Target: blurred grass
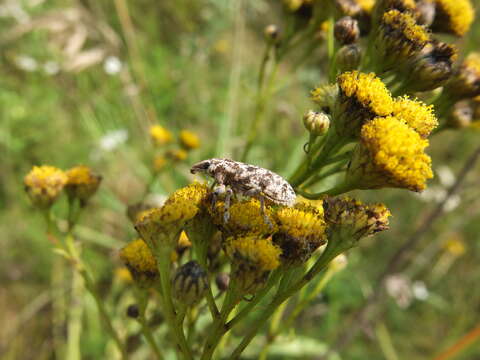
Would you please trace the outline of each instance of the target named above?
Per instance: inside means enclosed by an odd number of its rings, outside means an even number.
[[[188,164],[203,158],[226,155],[216,152],[220,147],[238,158],[253,114],[256,77],[263,45],[263,26],[280,21],[278,7],[273,1],[244,0],[236,4],[219,0],[159,2],[147,0],[127,2],[133,26],[133,33],[127,32],[113,2],[77,1],[8,1],[2,4],[0,48],[0,200],[0,323],[5,324],[0,331],[0,357],[7,359],[51,359],[51,304],[49,300],[50,273],[54,257],[44,236],[44,225],[39,215],[32,210],[23,192],[22,177],[33,165],[47,163],[64,168],[80,163],[89,164],[105,177],[102,187],[77,233],[87,245],[87,259],[95,268],[108,293],[115,267],[119,265],[115,250],[135,235],[124,214],[126,205],[139,199],[148,176],[148,124],[157,122],[174,131],[186,128],[197,131],[203,146],[182,166],[170,170],[160,178],[155,190],[164,194],[189,181]],[[399,359],[427,359],[448,347],[479,323],[480,225],[477,167],[457,209],[447,213],[433,227],[415,258],[415,265],[403,274],[426,283],[430,296],[424,301],[414,299],[408,308],[402,309],[390,298],[381,321]],[[300,318],[295,331],[327,343],[339,332],[349,315],[371,291],[371,283],[382,270],[386,261],[420,222],[433,203],[403,191],[362,192],[363,199],[385,202],[394,215],[390,232],[365,243],[359,250],[351,253],[348,268],[331,282],[322,298]],[[314,52],[303,67],[292,71],[292,61],[282,64],[274,92],[251,157],[251,162],[274,169],[285,175],[290,173],[306,139],[300,119],[303,112],[313,105],[308,100],[308,90],[324,79],[324,53]],[[442,134],[432,142],[431,151],[435,166],[446,165],[456,172],[467,155],[478,142],[479,133],[466,132]],[[349,359],[386,359],[372,325],[357,339],[344,356]],[[86,30],[87,36],[76,55],[78,62],[84,50],[99,49],[104,52],[100,60],[77,71],[64,69],[72,59],[65,55],[64,36],[72,42]],[[466,250],[440,278],[433,278],[432,271],[443,250],[442,243],[455,232],[464,240]],[[102,358],[107,345],[94,310],[87,314],[88,331],[82,340],[86,359]],[[128,138],[111,152],[100,145],[117,133],[126,132]],[[54,18],[47,18],[45,26],[21,33],[21,28],[51,13],[55,12]],[[480,27],[477,21],[464,47],[478,47]],[[456,358],[466,360],[480,358],[478,343]],[[109,59],[118,59],[122,65],[118,73],[109,74],[104,70]],[[47,64],[57,64],[59,72],[49,71]],[[122,318],[124,309],[116,304],[115,312]],[[52,30],[58,23],[66,26],[64,30]],[[78,12],[69,18],[67,10]],[[26,66],[25,58],[36,65]]]

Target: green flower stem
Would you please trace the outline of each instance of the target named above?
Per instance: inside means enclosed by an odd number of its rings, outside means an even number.
[[[271,275],[265,287],[255,294],[254,298],[243,307],[241,311],[231,320],[225,326],[228,331],[241,321],[248,316],[253,309],[268,293],[271,289],[278,281],[282,275],[282,271],[280,269],[276,269]]]
[[[303,287],[330,263],[331,260],[344,251],[351,247],[343,241],[329,241],[325,250],[320,257],[308,272],[299,280],[293,285],[286,290],[277,293],[265,310],[245,335],[241,342],[232,353],[229,359],[234,360],[238,359],[244,350],[255,336],[261,327],[265,324],[275,311],[277,307]]]
[[[163,357],[159,348],[157,344],[154,339],[153,335],[144,315],[143,313],[138,319],[139,324],[140,323],[141,327],[141,331],[146,340],[153,352],[156,360],[163,360]]]
[[[180,351],[185,359],[190,360],[194,360],[184,334],[183,329],[177,318],[177,314],[173,305],[171,289],[171,273],[169,255],[169,251],[165,251],[164,253],[156,254],[157,263],[160,276],[162,290],[162,294],[164,314],[171,332],[174,337]]]
[[[346,181],[328,190],[317,193],[311,193],[298,189],[296,191],[298,194],[308,199],[316,200],[325,197],[326,195],[335,196],[351,191],[355,189],[355,186]]]
[[[317,174],[311,178],[304,184],[304,188],[307,188],[330,176],[346,170],[345,166],[347,161],[345,161],[345,160],[328,170],[324,172],[319,172],[321,173]]]
[[[203,238],[201,239],[195,239],[195,235],[192,233],[191,235],[195,247],[195,251],[197,256],[198,261],[203,268],[207,271],[208,279],[208,285],[206,294],[206,298],[209,309],[213,320],[214,320],[220,316],[220,312],[219,312],[210,284],[210,277],[211,279],[210,273],[208,270],[207,258],[208,254],[208,240]]]
[[[201,360],[209,360],[213,357],[215,350],[221,339],[227,330],[225,325],[229,315],[236,305],[240,297],[238,293],[237,287],[235,279],[232,280],[228,289],[225,296],[220,313],[220,316],[215,319],[212,326],[212,331],[210,335],[206,340],[202,355]]]
[[[328,23],[327,46],[327,51],[329,63],[329,69],[328,76],[329,82],[334,82],[336,78],[337,72],[336,54],[337,50],[335,43],[334,33],[335,19],[333,12],[329,18]]]

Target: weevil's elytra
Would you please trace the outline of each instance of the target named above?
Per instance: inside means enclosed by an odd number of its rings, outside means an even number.
[[[194,174],[199,172],[204,173],[214,178],[216,184],[230,187],[234,193],[246,196],[262,199],[264,198],[275,204],[282,205],[291,206],[295,203],[296,195],[293,189],[289,183],[279,175],[269,170],[256,166],[235,161],[228,159],[214,159],[216,158],[202,161],[192,166],[191,171]]]

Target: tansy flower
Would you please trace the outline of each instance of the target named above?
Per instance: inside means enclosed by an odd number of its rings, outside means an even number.
[[[410,99],[406,96],[395,99],[393,115],[398,119],[404,122],[418,133],[419,133],[421,137],[425,138],[429,136],[432,130],[438,126],[438,122],[433,112],[433,105],[427,105],[420,101]]]
[[[414,191],[420,191],[425,189],[426,180],[433,177],[430,157],[423,152],[428,145],[428,140],[422,139],[420,135],[406,124],[393,116],[383,118],[376,118],[362,127],[359,144],[355,150],[347,172],[346,182],[348,182],[351,188],[364,189],[371,189],[387,187],[405,188]]]
[[[30,199],[34,205],[40,208],[49,208],[55,201],[61,192],[68,180],[67,175],[61,170],[55,167],[49,166],[34,166],[32,170],[25,176],[24,181],[26,191]]]
[[[179,135],[179,138],[181,146],[188,151],[188,150],[192,150],[197,148],[200,147],[200,141],[197,135],[193,132],[186,130],[182,130]]]
[[[165,156],[161,155],[156,155],[153,160],[153,168],[155,172],[159,172],[163,170],[168,163],[168,161]]]
[[[128,244],[120,250],[120,258],[128,269],[137,284],[142,287],[151,287],[159,277],[156,261],[151,251],[145,242],[141,239],[136,239]]]
[[[96,193],[100,184],[102,177],[93,173],[89,167],[82,165],[70,169],[66,173],[68,179],[65,188],[67,195],[71,198],[78,198],[83,204],[92,196]]]
[[[275,213],[275,220],[279,229],[273,236],[272,241],[282,249],[281,259],[283,264],[292,265],[300,265],[304,263],[308,260],[315,250],[326,242],[326,236],[325,232],[326,226],[324,219],[322,205],[316,206],[301,202],[292,207],[283,207],[278,209]]]
[[[188,156],[188,152],[186,150],[182,149],[171,149],[166,152],[167,159],[168,158],[174,161],[179,162],[186,160]]]
[[[379,28],[375,41],[374,53],[369,54],[373,69],[379,73],[381,73],[392,70],[398,70],[409,60],[413,57],[418,55],[430,40],[430,35],[423,26],[418,25],[414,17],[409,13],[403,13],[397,10],[390,10],[384,13],[380,21]]]
[[[169,252],[173,250],[176,244],[181,231],[185,226],[187,222],[194,218],[200,210],[206,191],[204,187],[197,183],[193,184],[178,190],[172,194],[161,208],[155,208],[147,211],[135,226],[140,235],[152,249],[164,252]]]
[[[431,28],[435,31],[439,31],[453,34],[459,36],[463,36],[469,30],[474,18],[474,10],[470,0],[433,0],[435,4],[436,14]]]
[[[269,272],[277,268],[280,264],[281,249],[272,243],[271,238],[259,238],[255,234],[241,237],[231,237],[227,238],[224,244],[224,248],[227,255],[233,263],[231,278],[234,278],[239,287],[240,292],[246,294],[252,294],[259,290],[265,283],[268,277]]]
[[[367,74],[356,71],[344,73],[338,76],[337,81],[339,88],[339,95],[335,104],[333,116],[334,120],[333,125],[338,135],[350,138],[356,138],[363,124],[377,116],[385,116],[391,114],[393,110],[393,100],[390,93],[383,82],[372,73]]]
[[[156,146],[161,146],[169,143],[173,141],[173,136],[171,132],[165,128],[160,125],[152,125],[149,130],[151,139]]]
[[[417,56],[411,58],[407,63],[402,72],[401,76],[403,88],[411,92],[424,91],[432,90],[441,86],[450,78],[453,72],[453,65],[457,57],[457,50],[455,46],[434,40],[427,44]]]
[[[375,25],[376,25],[383,15],[385,13],[391,10],[396,10],[402,13],[407,13],[414,14],[416,10],[416,4],[414,0],[377,0],[374,7],[373,14],[373,21]]]
[[[131,273],[128,269],[127,267],[119,267],[115,269],[115,278],[120,280],[121,281],[126,283],[130,283],[133,282],[132,274]]]
[[[325,216],[330,232],[329,242],[344,242],[343,246],[347,249],[355,245],[360,239],[388,229],[390,212],[383,204],[364,204],[357,200],[346,197],[327,197],[324,201]]]
[[[191,306],[199,302],[203,298],[207,291],[208,287],[208,279],[206,271],[195,261],[190,261],[176,269],[175,273],[173,274],[172,289],[173,297],[179,302],[187,306]]]
[[[446,96],[452,101],[456,101],[468,98],[472,98],[480,94],[480,53],[472,53],[467,57],[456,71],[448,83],[444,86],[444,94],[441,96]]]
[[[229,236],[238,236],[248,234],[256,234],[261,237],[262,236],[272,234],[276,228],[275,224],[269,224],[265,221],[265,217],[272,219],[272,209],[268,206],[265,207],[265,214],[262,214],[260,202],[256,199],[251,199],[233,202],[229,209],[229,218],[227,222],[224,221],[224,217],[225,205],[223,201],[217,201],[214,207],[210,209],[213,222],[223,230],[221,231]]]

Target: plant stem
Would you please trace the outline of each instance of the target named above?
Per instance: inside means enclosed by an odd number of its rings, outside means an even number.
[[[322,173],[322,172],[314,176],[302,186],[305,188],[307,188],[330,176],[346,170],[345,167],[345,162],[342,162],[333,167],[329,170]]]
[[[166,319],[170,329],[178,345],[178,349],[183,355],[185,359],[194,360],[188,345],[182,328],[177,320],[177,314],[174,307],[172,299],[169,253],[168,252],[160,254],[156,256],[160,277],[162,290],[163,306]]]
[[[153,335],[149,326],[145,318],[144,314],[142,314],[139,318],[138,320],[141,326],[141,330],[143,335],[154,353],[157,360],[161,360],[164,358],[163,357],[159,348],[154,339]]]
[[[266,322],[274,312],[276,308],[282,304],[286,300],[304,286],[314,277],[327,266],[330,261],[346,249],[342,246],[343,244],[336,241],[333,241],[328,243],[325,250],[317,261],[303,277],[287,289],[283,291],[277,291],[277,293],[265,310],[245,335],[241,342],[233,352],[229,359],[235,360],[239,358],[241,354],[255,336],[258,331]]]

